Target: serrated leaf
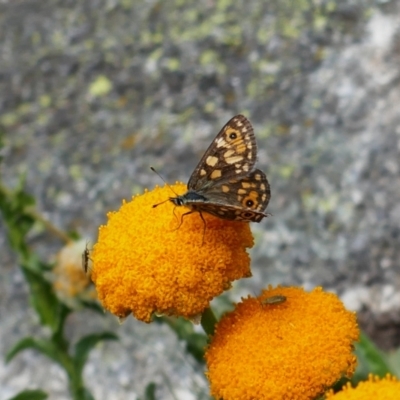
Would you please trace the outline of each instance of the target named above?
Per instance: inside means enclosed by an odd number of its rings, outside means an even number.
[[[38,351],[52,360],[61,365],[62,365],[62,356],[52,342],[47,340],[41,339],[37,339],[30,337],[28,337],[23,339],[16,343],[6,355],[6,362],[8,362],[14,358],[17,354],[24,350],[29,349],[33,349]]]
[[[43,400],[47,398],[48,396],[44,391],[40,390],[24,390],[8,400]]]
[[[100,342],[106,340],[118,340],[118,336],[111,332],[103,332],[101,333],[88,335],[79,340],[75,346],[75,350],[74,363],[78,373],[81,373],[86,362],[89,354],[92,349]]]

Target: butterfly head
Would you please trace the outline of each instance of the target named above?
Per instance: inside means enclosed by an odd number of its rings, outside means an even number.
[[[184,205],[184,199],[183,201],[182,196],[179,196],[175,197],[170,197],[169,199],[173,204],[177,206],[181,206]]]

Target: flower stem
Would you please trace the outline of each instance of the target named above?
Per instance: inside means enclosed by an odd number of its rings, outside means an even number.
[[[36,209],[29,207],[25,210],[28,215],[29,215],[37,221],[43,224],[46,229],[51,233],[53,234],[66,243],[67,243],[71,242],[71,238],[65,233],[59,229],[50,222],[43,217],[40,213],[38,213]]]

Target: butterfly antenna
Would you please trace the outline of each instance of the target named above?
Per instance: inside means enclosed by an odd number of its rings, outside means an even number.
[[[150,169],[160,177],[160,178],[173,193],[177,196],[179,196],[178,195],[166,181],[151,165],[150,168]],[[165,201],[155,204],[152,207],[154,208],[170,200],[171,199],[166,199]]]

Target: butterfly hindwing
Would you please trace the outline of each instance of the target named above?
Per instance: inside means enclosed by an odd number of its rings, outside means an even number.
[[[199,189],[198,194],[204,196],[207,200],[203,202],[197,202],[191,206],[197,210],[210,213],[224,219],[248,221],[253,221],[257,222],[267,215],[263,213],[269,202],[270,198],[270,187],[267,179],[264,173],[257,169],[244,178],[236,181],[233,180],[216,186],[203,191]]]

